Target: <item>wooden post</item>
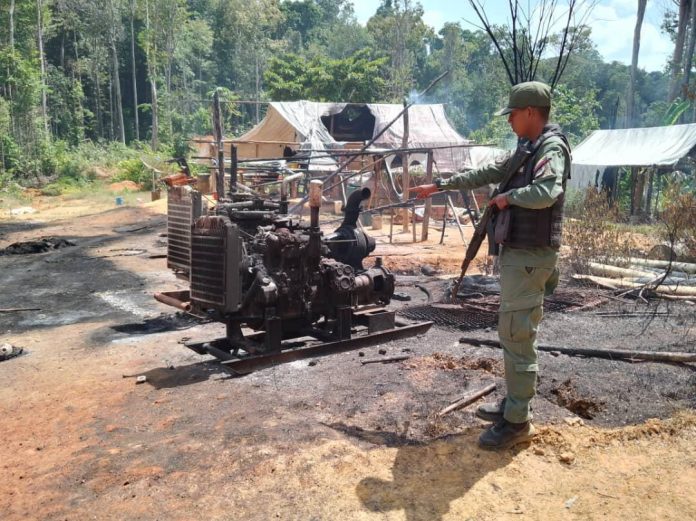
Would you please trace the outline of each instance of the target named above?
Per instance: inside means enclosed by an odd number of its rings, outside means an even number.
[[[379,190],[381,174],[382,169],[381,166],[381,156],[374,156],[373,183],[373,188],[370,199],[368,203],[368,209],[374,207],[379,206]]]
[[[410,176],[409,173],[409,156],[407,152],[401,154],[402,162],[402,202],[408,201],[409,197]],[[409,116],[406,102],[404,99],[403,128],[402,148],[407,149],[408,147],[409,133]],[[403,231],[408,232],[409,230],[408,207],[404,207],[403,212]]]
[[[654,169],[650,169],[648,181],[648,186],[646,202],[645,207],[645,212],[648,217],[652,217],[652,200],[654,188],[654,183],[655,171]]]
[[[452,201],[448,193],[446,196],[447,201],[449,205],[453,212],[453,215],[459,231],[462,240],[465,245],[467,244],[464,234],[464,232],[460,222],[454,206]]]
[[[631,178],[630,185],[631,194],[630,203],[630,214],[631,216],[635,215],[636,211],[636,196],[637,174],[637,167],[630,167],[630,174]]]
[[[224,151],[222,147],[218,151],[218,170],[216,178],[216,192],[218,200],[223,200],[225,193],[224,184],[225,164],[224,155]]]
[[[417,242],[416,221],[416,208],[415,201],[412,206],[412,222],[413,242],[415,243]]]
[[[446,228],[446,220],[447,208],[447,204],[444,205],[443,219],[443,223],[441,232],[440,245],[444,244],[444,240]]]
[[[428,237],[428,231],[430,216],[432,205],[432,201],[429,196],[425,201],[424,213],[422,225],[421,236],[421,241],[427,241]],[[426,178],[424,184],[432,184],[433,166],[433,153],[431,150],[427,155]]]
[[[215,140],[217,145],[217,158],[218,162],[217,175],[215,181],[215,191],[219,200],[223,199],[225,194],[224,187],[224,171],[225,167],[224,162],[223,133],[221,108],[219,96],[219,92],[217,90],[214,95],[213,104],[213,127]]]
[[[389,243],[392,244],[393,240],[393,234],[394,214],[394,208],[390,208],[390,220],[389,239]]]
[[[342,176],[340,176],[341,181],[340,185],[341,191],[341,195],[344,207],[347,203],[347,188],[346,190],[347,179]]]
[[[236,192],[237,190],[238,161],[237,147],[233,144],[231,144],[231,151],[230,182],[229,189],[230,193]]]

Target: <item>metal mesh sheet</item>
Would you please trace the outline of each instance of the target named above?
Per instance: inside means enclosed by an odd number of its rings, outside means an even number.
[[[496,327],[498,319],[499,295],[495,294],[484,295],[479,293],[461,299],[456,303],[448,303],[442,302],[404,308],[397,313],[410,320],[422,320],[433,321],[435,325],[445,329],[463,331]],[[558,289],[553,296],[545,298],[544,307],[544,313],[577,311],[592,308],[605,303],[607,299],[595,291],[591,291],[575,289]]]

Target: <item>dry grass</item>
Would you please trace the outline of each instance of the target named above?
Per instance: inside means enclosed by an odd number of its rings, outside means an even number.
[[[570,249],[570,255],[566,260],[574,272],[581,273],[589,273],[588,267],[590,262],[608,263],[615,263],[615,258],[628,258],[635,246],[632,235],[615,224],[626,220],[617,205],[610,205],[605,193],[599,192],[592,188],[588,188],[578,199],[571,201],[567,208],[568,217],[564,224],[564,242]]]
[[[664,195],[664,205],[659,216],[660,231],[662,236],[673,247],[677,244],[684,244],[686,255],[690,258],[696,258],[696,194],[685,190],[681,183],[675,182],[667,186]]]

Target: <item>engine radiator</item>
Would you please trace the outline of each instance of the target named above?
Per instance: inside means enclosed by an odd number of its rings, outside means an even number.
[[[241,303],[240,265],[242,252],[242,243],[237,226],[232,224],[226,217],[214,216],[200,217],[196,222],[191,235],[191,300],[202,309],[212,308],[222,312],[233,312],[238,310]]]
[[[169,189],[168,193],[167,246],[167,267],[175,271],[189,273],[191,265],[191,229],[195,220],[203,214],[203,208],[201,194],[183,186],[177,186]]]

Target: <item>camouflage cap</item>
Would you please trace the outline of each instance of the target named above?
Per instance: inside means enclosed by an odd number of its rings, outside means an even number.
[[[510,91],[508,106],[495,113],[499,116],[509,114],[513,109],[531,107],[551,107],[551,91],[550,86],[544,83],[536,81],[531,81],[517,84],[513,86]]]

